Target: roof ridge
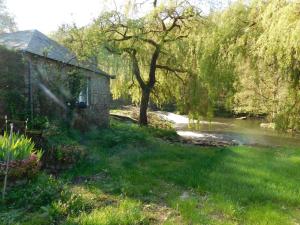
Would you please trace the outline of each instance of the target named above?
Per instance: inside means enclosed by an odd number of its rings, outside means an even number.
[[[80,61],[72,51],[57,41],[50,38],[46,35],[39,31],[35,29],[36,30],[29,30],[21,31],[0,35],[0,44],[6,45],[10,47],[18,50],[25,51],[32,54],[40,56],[66,64],[78,67],[100,74],[105,75],[109,75],[97,67],[96,63],[95,65],[88,63],[86,65]]]
[[[25,50],[27,50],[29,47],[31,42],[32,42],[34,35],[36,31],[37,30],[28,30],[26,31],[31,33],[31,36],[28,42],[27,43]],[[27,32],[25,31],[17,31],[20,32]]]

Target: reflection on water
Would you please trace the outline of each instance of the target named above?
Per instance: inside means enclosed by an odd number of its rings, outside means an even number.
[[[275,146],[300,146],[300,136],[293,136],[290,134],[279,133],[276,131],[271,129],[261,128],[260,125],[263,121],[259,120],[249,119],[245,120],[241,120],[232,118],[214,118],[212,122],[205,121],[201,121],[197,124],[191,125],[189,120],[187,116],[180,115],[168,112],[160,111],[156,111],[156,114],[162,118],[169,121],[173,123],[180,136],[187,136],[193,138],[203,139],[218,140],[223,140],[232,141],[236,143],[250,145]]]
[[[214,118],[212,123],[203,122],[198,125],[191,125],[184,123],[176,123],[176,129],[181,130],[199,132],[206,134],[210,134],[221,137],[223,139],[234,140],[241,144],[253,145],[274,146],[300,146],[300,135],[283,134],[271,129],[260,128],[260,124],[262,121],[250,119],[248,120],[242,120],[223,118]]]

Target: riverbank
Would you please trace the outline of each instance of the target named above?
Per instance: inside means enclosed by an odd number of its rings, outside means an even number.
[[[150,125],[158,127],[164,126],[166,128],[174,128],[183,142],[205,146],[229,146],[240,145],[268,147],[289,146],[300,146],[300,134],[281,133],[273,129],[267,129],[264,125],[263,120],[251,118],[247,119],[235,118],[213,118],[212,121],[189,121],[188,117],[184,115],[179,115],[171,112],[155,111],[149,111]],[[124,109],[112,111],[115,114],[133,118],[137,121],[138,117],[138,109],[133,107],[125,107]]]
[[[227,146],[234,146],[239,144],[239,142],[229,137],[223,135],[205,132],[201,132],[201,133],[188,130],[187,129],[192,122],[196,125],[204,125],[208,126],[213,125],[223,126],[225,127],[230,125],[223,123],[210,121],[190,121],[188,117],[183,115],[179,115],[174,113],[161,111],[149,111],[149,122],[151,126],[162,128],[171,128],[175,130],[179,138],[178,142],[179,141],[186,144],[190,144],[202,146],[212,146],[216,147]],[[136,123],[138,122],[138,109],[134,107],[126,107],[122,110],[112,110],[111,115],[122,120],[125,120]]]
[[[0,224],[62,224],[83,225],[136,224],[145,225],[170,224],[174,225],[195,224],[221,225],[228,224],[252,224],[263,225],[300,224],[299,210],[300,200],[300,193],[298,177],[300,176],[300,148],[262,148],[241,146],[215,147],[201,147],[165,141],[173,137],[174,132],[153,128],[140,127],[133,123],[112,121],[111,128],[102,130],[93,130],[83,135],[75,131],[64,133],[57,133],[54,139],[66,145],[71,143],[80,145],[88,150],[88,157],[77,163],[74,167],[63,171],[55,177],[42,173],[36,178],[25,184],[9,190],[6,205],[0,205]]]

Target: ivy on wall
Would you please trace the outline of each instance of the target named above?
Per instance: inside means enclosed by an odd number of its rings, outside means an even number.
[[[26,72],[26,67],[25,63],[21,54],[14,51],[11,51],[3,47],[0,47],[0,114],[4,115],[5,114],[14,119],[25,119],[27,112],[26,108],[25,87],[25,81],[24,76]]]

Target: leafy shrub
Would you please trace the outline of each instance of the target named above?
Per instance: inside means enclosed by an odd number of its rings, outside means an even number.
[[[43,211],[48,214],[52,221],[56,221],[57,222],[63,220],[65,217],[70,216],[77,216],[81,213],[90,212],[93,207],[93,206],[83,200],[83,199],[80,195],[76,195],[65,189],[61,192],[60,200],[54,201],[51,204],[46,207],[42,207]]]
[[[101,146],[110,148],[115,146],[120,145],[132,144],[146,141],[148,137],[148,134],[141,129],[136,125],[130,125],[113,121],[112,120],[111,126],[112,127],[108,129],[104,129],[100,130],[100,136],[98,131],[96,132],[95,133],[95,137],[92,136],[94,135],[90,135],[90,138],[93,138],[97,140]]]
[[[37,178],[30,181],[21,188],[18,186],[11,189],[8,193],[6,199],[6,205],[9,207],[14,207],[16,208],[25,207],[29,210],[34,210],[38,209],[42,206],[50,204],[54,201],[61,198],[62,191],[64,190],[63,182],[60,182],[52,177],[45,174],[40,174]]]
[[[41,130],[47,129],[49,126],[49,121],[47,117],[45,116],[38,116],[34,118],[29,124],[30,129],[34,129]]]
[[[54,178],[54,177],[44,174],[40,174],[39,176],[24,185],[15,187],[9,190],[6,200],[6,204],[0,205],[0,224],[32,224],[31,222],[39,218],[32,218],[26,217],[32,212],[34,213],[39,212],[42,220],[48,222],[45,224],[57,224],[69,215],[76,216],[83,212],[91,212],[91,206],[84,202],[81,196],[73,194],[63,182]],[[18,214],[15,209],[22,209],[22,211]],[[36,225],[41,223],[32,223]],[[38,213],[34,215],[37,217]]]
[[[56,172],[60,170],[72,167],[75,164],[79,161],[85,158],[87,154],[86,149],[79,145],[78,145],[72,144],[74,145],[60,145],[49,148],[44,154],[43,160],[44,164],[44,165],[47,169],[54,170],[53,172]]]
[[[36,150],[33,142],[29,139],[22,135],[12,134],[12,142],[10,145],[8,133],[7,135],[5,132],[4,136],[0,136],[0,161],[3,161],[0,164],[0,178],[2,179],[5,174],[6,164],[5,162],[9,156],[10,162],[9,160],[8,167],[9,167],[8,174],[11,180],[15,180],[21,178],[25,178],[32,177],[37,174],[40,167],[39,161],[42,155],[41,151]]]
[[[82,135],[79,131],[72,129],[69,128],[67,123],[59,121],[52,121],[50,126],[43,133],[43,135],[47,140],[50,147],[58,145],[73,145],[78,144],[78,139],[79,141]]]
[[[152,127],[141,127],[135,124],[119,122],[115,120],[111,120],[111,127],[106,129],[96,130],[92,131],[87,134],[89,139],[94,140],[102,147],[107,148],[107,149],[112,148],[116,146],[122,146],[130,144],[137,144],[142,143],[146,144],[150,139],[154,137],[172,141],[178,141],[178,135],[174,129],[164,129]]]
[[[24,160],[19,160],[11,161],[8,165],[9,169],[8,172],[8,176],[10,180],[16,180],[24,178],[31,178],[35,176],[38,172],[40,168],[40,163],[38,157],[34,154],[32,154],[28,159]],[[0,166],[0,179],[4,178],[5,173],[6,165],[5,163],[1,163]]]
[[[146,131],[155,137],[160,138],[165,140],[174,141],[178,141],[179,139],[178,135],[174,129],[165,129],[149,127],[147,128],[143,128],[148,130]]]

